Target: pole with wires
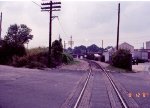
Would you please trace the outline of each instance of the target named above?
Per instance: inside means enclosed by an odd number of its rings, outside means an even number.
[[[118,19],[117,32],[117,44],[116,48],[118,51],[119,38],[119,29],[120,17],[120,2],[118,5]]]
[[[1,43],[1,39],[2,27],[2,13],[1,11],[0,18],[0,41]]]
[[[54,2],[50,1],[49,3],[44,3],[40,4],[44,7],[41,7],[42,10],[40,11],[48,11],[49,13],[50,20],[49,23],[49,49],[48,62],[50,68],[52,64],[51,63],[51,43],[52,37],[51,39],[52,35],[52,19],[58,16],[52,16],[52,12],[55,11],[60,11],[59,7],[60,8],[62,7],[58,5],[62,3],[60,2]]]

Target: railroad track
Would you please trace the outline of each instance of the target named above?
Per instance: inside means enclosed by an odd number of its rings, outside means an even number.
[[[116,85],[114,81],[106,70],[105,72],[105,69],[104,69],[97,63],[93,61],[87,60],[87,61],[89,64],[89,72],[87,76],[85,81],[84,82],[82,89],[81,89],[79,94],[77,98],[71,99],[73,98],[73,94],[70,99],[75,100],[71,102],[73,102],[71,106],[70,102],[72,101],[67,101],[65,105],[64,104],[62,108],[83,108],[82,106],[84,106],[84,108],[87,108],[87,107],[90,108],[90,106],[82,105],[80,105],[85,92],[85,91],[87,92],[86,90],[89,82],[91,78],[92,76],[93,78],[92,71],[92,67],[94,67],[94,68],[102,70],[101,72],[103,72],[105,76],[111,85],[113,89],[113,92],[114,90],[116,95],[118,95],[115,97],[119,98],[116,100],[119,100],[120,103],[119,108],[139,108],[139,106],[135,102],[134,100],[130,98],[131,99],[127,102],[126,100],[128,100],[128,98],[124,98],[121,93],[117,86]],[[114,108],[118,108],[119,107],[113,106],[110,107]],[[99,106],[100,108],[102,107],[100,106]],[[88,92],[90,92],[89,90]],[[68,103],[68,107],[67,105]],[[130,101],[132,102],[129,102]]]
[[[93,61],[88,62],[96,66],[96,68],[101,69],[105,74],[109,80],[115,91],[119,100],[120,100],[120,102],[123,108],[129,108],[123,97],[119,91],[116,85],[112,79],[109,75],[105,70],[106,69],[103,69],[100,65]]]

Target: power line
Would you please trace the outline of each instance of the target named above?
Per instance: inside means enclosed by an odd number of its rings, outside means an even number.
[[[65,35],[67,36],[67,34],[64,29],[59,19],[59,17],[54,17],[56,18],[57,18],[57,19],[62,30]],[[33,3],[42,8],[42,6],[37,3],[33,1],[32,0]],[[54,19],[53,17],[52,21]],[[54,14],[53,16],[55,16]],[[48,12],[48,11],[47,10],[47,12]]]
[[[56,11],[60,11],[61,5],[60,7],[61,2],[54,2],[50,1],[49,3],[42,3],[40,4],[44,7],[41,7],[41,11],[46,11],[47,12],[48,10],[49,14],[49,18],[50,16],[49,20],[50,18],[49,27],[49,56],[48,57],[49,67],[51,67],[51,62],[52,64],[51,59],[52,61],[51,56],[51,42],[52,38],[51,40],[52,36],[52,18],[55,18],[57,16],[52,16],[52,12],[58,10]]]
[[[33,3],[42,8],[41,5],[40,5],[37,3],[33,1],[32,0]]]
[[[57,19],[62,30],[66,36],[67,36],[66,32],[65,32],[61,23],[58,17],[57,18]]]

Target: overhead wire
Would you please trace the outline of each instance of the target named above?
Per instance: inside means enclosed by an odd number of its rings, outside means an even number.
[[[62,30],[66,36],[67,36],[66,32],[65,32],[59,19],[59,17],[57,17],[57,19]]]
[[[61,23],[59,19],[59,17],[56,17],[58,21],[61,28],[65,35],[67,35],[63,28]],[[37,3],[33,1],[32,0],[33,3],[40,7],[43,7]]]
[[[42,8],[42,6],[37,3],[33,1],[32,0],[33,3]]]

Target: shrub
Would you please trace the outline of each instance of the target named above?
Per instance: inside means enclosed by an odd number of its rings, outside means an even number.
[[[29,62],[28,58],[25,56],[22,57],[14,56],[13,57],[12,65],[18,67],[26,66]]]
[[[129,51],[124,49],[121,49],[117,50],[117,51],[113,53],[112,58],[112,64],[113,66],[125,69],[132,70],[132,57]]]
[[[15,55],[13,58],[12,65],[18,67],[22,67],[23,66],[31,68],[43,67],[47,67],[48,65],[48,52],[37,52],[35,53],[30,53],[22,57],[19,57]]]
[[[59,40],[55,40],[52,44],[52,55],[51,55],[54,65],[57,64],[55,65],[60,65],[62,62],[62,56],[63,50],[62,41],[60,38]]]
[[[63,63],[66,63],[67,64],[73,61],[73,57],[67,53],[62,53],[62,59]]]
[[[4,40],[2,43],[2,47],[0,49],[0,64],[8,64],[12,61],[12,57],[15,55],[19,56],[23,56],[26,55],[26,51],[23,45],[9,44],[7,44]]]

